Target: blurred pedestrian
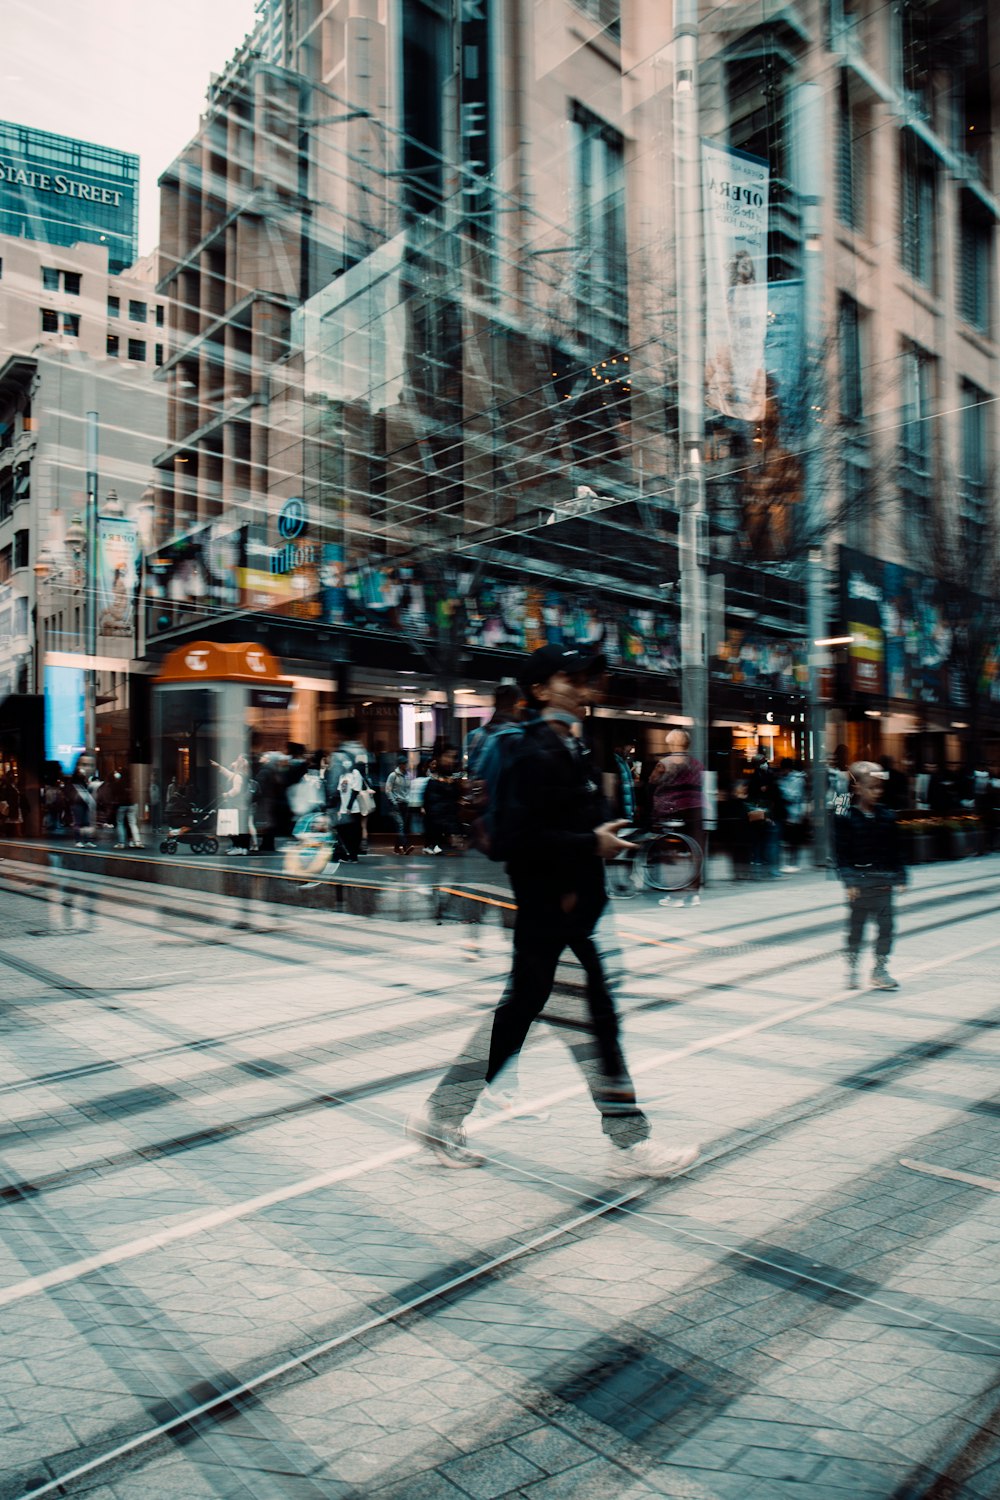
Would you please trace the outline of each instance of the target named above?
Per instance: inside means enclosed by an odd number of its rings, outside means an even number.
[[[136,772],[132,766],[128,765],[122,771],[116,772],[116,784],[114,797],[116,810],[116,827],[117,847],[139,849],[143,847],[138,826],[137,811],[137,797],[135,791]]]
[[[764,751],[757,751],[747,781],[747,801],[750,832],[750,850],[751,878],[761,879],[778,878],[780,871],[780,850],[786,811],[785,803],[768,759]]]
[[[459,805],[462,787],[458,773],[458,752],[454,745],[442,742],[430,764],[424,792],[424,854],[441,855],[451,850],[460,831]]]
[[[475,729],[469,736],[466,745],[466,774],[470,782],[476,782],[480,776],[480,764],[484,750],[490,738],[499,730],[508,725],[519,722],[522,717],[523,693],[516,683],[507,679],[498,684],[494,692],[494,711],[489,720]]]
[[[358,770],[362,781],[362,793],[367,792],[370,796],[359,795],[360,809],[360,833],[357,853],[367,854],[368,850],[368,810],[375,804],[372,789],[372,758],[367,748],[360,738],[361,728],[359,720],[352,715],[344,718],[336,727],[339,738],[337,746],[329,757],[327,776],[328,800],[334,807],[339,799],[339,783],[342,775]]]
[[[701,854],[691,888],[681,896],[665,896],[660,905],[676,905],[678,901],[699,904],[705,846],[703,806],[704,790],[704,766],[690,754],[690,736],[684,729],[673,729],[666,736],[667,754],[658,761],[649,778],[654,821],[660,825],[679,825],[681,831],[694,841]]]
[[[218,800],[217,832],[220,837],[229,837],[231,841],[228,854],[245,855],[250,850],[253,840],[251,829],[251,797],[252,793],[249,760],[241,753],[228,768],[214,760],[210,763],[219,771],[225,784]]]
[[[801,853],[808,836],[808,796],[807,779],[804,769],[789,756],[782,759],[777,780],[779,789],[784,805],[784,817],[781,829],[785,847],[785,863],[781,873],[798,873]]]
[[[80,754],[68,785],[73,825],[77,835],[77,847],[95,847],[97,826],[97,798],[94,786],[96,765],[93,757],[88,754]]]
[[[396,830],[394,853],[401,855],[409,853],[412,848],[410,833],[411,816],[410,797],[411,778],[408,768],[409,756],[402,751],[397,757],[395,766],[387,778],[384,789],[389,811]]]
[[[365,762],[361,761],[343,771],[337,786],[337,801],[334,808],[337,818],[337,829],[346,851],[346,859],[351,862],[357,862],[362,838],[361,796],[365,788],[365,781],[362,769]]]
[[[899,984],[890,976],[887,965],[894,937],[894,890],[907,882],[895,815],[880,805],[886,774],[875,762],[862,761],[850,766],[854,801],[849,813],[836,819],[836,869],[845,886],[848,903],[846,946],[848,988],[858,988],[858,968],[865,927],[869,918],[876,924],[875,960],[871,986],[880,990],[896,990]]]
[[[505,857],[516,904],[512,973],[494,1016],[476,1031],[465,1054],[446,1072],[422,1112],[409,1119],[406,1133],[426,1146],[442,1165],[454,1168],[481,1167],[484,1158],[466,1147],[464,1120],[510,1060],[518,1058],[530,1027],[550,998],[560,957],[567,946],[578,959],[586,977],[587,1030],[573,1043],[611,1146],[616,1177],[669,1177],[692,1165],[699,1152],[695,1145],[658,1150],[649,1139],[650,1123],[639,1107],[620,1044],[618,1016],[593,933],[607,900],[603,862],[632,847],[618,836],[621,820],[611,821],[591,755],[581,736],[583,707],[597,698],[602,658],[549,645],[531,654],[522,681],[538,717],[530,720],[501,773],[494,810],[494,836]]]

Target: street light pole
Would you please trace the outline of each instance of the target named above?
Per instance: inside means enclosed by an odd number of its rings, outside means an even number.
[[[96,543],[98,496],[98,412],[89,410],[86,414],[86,492],[84,589],[86,670],[85,675],[86,692],[85,701],[85,734],[89,751],[96,751],[96,676],[97,630],[96,593]]]
[[[700,141],[698,107],[698,0],[676,0],[673,46],[674,63],[673,140],[677,294],[678,401],[679,416],[678,533],[681,593],[681,680],[683,713],[689,722],[692,754],[704,763],[707,757],[708,721],[707,622],[707,585],[705,563],[706,498],[703,463],[704,423],[703,234]]]
[[[792,104],[795,185],[799,202],[804,245],[802,282],[805,409],[804,435],[807,623],[808,627],[809,755],[811,797],[813,808],[813,853],[816,864],[823,867],[828,857],[826,733],[826,710],[823,695],[823,679],[830,659],[824,640],[828,635],[828,612],[823,551],[826,499],[820,416],[825,401],[823,359],[822,203],[824,103],[820,85],[805,82],[795,89]]]

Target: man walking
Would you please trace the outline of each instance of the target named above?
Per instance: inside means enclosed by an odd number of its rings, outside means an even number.
[[[894,889],[907,883],[894,814],[880,805],[886,772],[873,762],[861,761],[850,767],[854,796],[853,805],[846,814],[835,818],[837,872],[845,885],[849,905],[846,944],[849,989],[858,989],[858,967],[865,926],[870,917],[876,925],[875,962],[870,985],[878,990],[894,990],[899,987],[886,968],[894,935]]]
[[[583,707],[596,699],[603,658],[548,645],[532,654],[521,680],[533,713],[500,776],[493,834],[505,858],[517,906],[511,977],[493,1018],[475,1033],[464,1055],[444,1075],[420,1116],[411,1117],[406,1132],[427,1147],[442,1165],[455,1168],[481,1167],[484,1158],[467,1148],[463,1123],[484,1089],[521,1050],[532,1022],[541,1014],[551,994],[561,953],[568,947],[581,963],[586,979],[587,1026],[583,1044],[573,1044],[612,1148],[612,1165],[617,1177],[671,1177],[696,1161],[699,1149],[692,1145],[659,1150],[649,1139],[650,1123],[639,1107],[620,1044],[618,1016],[592,933],[607,902],[603,863],[630,846],[617,835],[622,822],[608,820],[597,772],[581,736]]]

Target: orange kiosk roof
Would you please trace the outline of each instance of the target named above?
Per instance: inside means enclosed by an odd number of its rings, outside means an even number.
[[[155,680],[159,682],[233,681],[274,683],[282,680],[281,665],[277,658],[264,647],[256,643],[221,644],[209,641],[199,641],[175,649],[167,655]]]

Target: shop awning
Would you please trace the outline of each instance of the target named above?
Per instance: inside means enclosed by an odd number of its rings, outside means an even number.
[[[283,681],[280,661],[266,648],[255,642],[227,644],[201,640],[177,648],[166,657],[155,682],[236,681],[258,683]]]

